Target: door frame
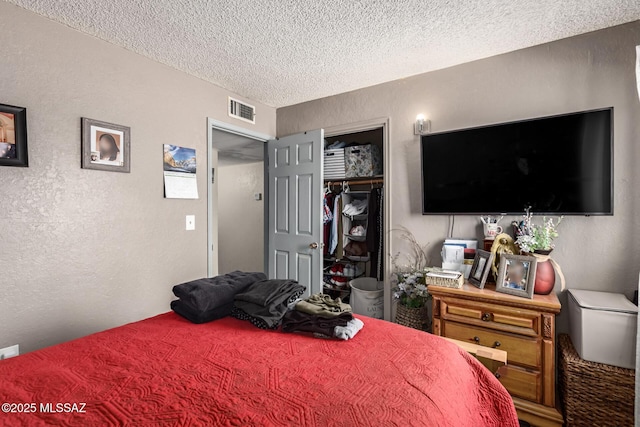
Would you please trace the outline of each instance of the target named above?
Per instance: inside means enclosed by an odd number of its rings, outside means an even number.
[[[393,301],[391,292],[390,275],[392,269],[390,253],[393,254],[391,234],[392,215],[391,206],[391,200],[392,164],[390,160],[390,130],[391,122],[389,117],[385,118],[378,118],[342,125],[324,128],[325,134],[325,138],[335,136],[372,130],[382,128],[383,138],[383,174],[385,184],[383,194],[384,201],[383,206],[383,242],[385,253],[383,254],[385,275],[384,280],[384,320],[391,321],[392,305]]]
[[[218,251],[218,215],[214,215],[214,208],[218,203],[217,179],[214,182],[214,173],[213,168],[218,169],[218,151],[213,148],[213,129],[230,133],[255,140],[264,144],[266,161],[266,142],[276,137],[210,118],[207,118],[207,274],[209,278],[218,275],[219,268],[217,255]],[[269,214],[265,209],[265,215]]]

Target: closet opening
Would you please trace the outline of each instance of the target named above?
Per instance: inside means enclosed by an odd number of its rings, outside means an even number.
[[[388,273],[386,241],[385,194],[385,128],[381,126],[369,129],[341,133],[331,132],[325,138],[324,186],[323,215],[324,228],[323,243],[323,292],[350,302],[354,297],[349,282],[355,279],[369,278],[378,282],[378,289],[383,290]],[[379,318],[389,318],[385,314],[389,309],[388,297],[382,296],[368,308],[368,315]]]

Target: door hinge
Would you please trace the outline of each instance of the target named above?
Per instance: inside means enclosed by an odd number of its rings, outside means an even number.
[[[214,184],[215,182],[215,168],[212,168],[211,173],[212,171],[211,178],[212,176],[211,180],[211,183]]]

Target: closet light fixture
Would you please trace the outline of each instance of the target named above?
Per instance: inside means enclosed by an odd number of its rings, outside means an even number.
[[[430,120],[426,120],[424,114],[420,114],[416,117],[416,121],[414,124],[414,134],[417,135],[423,135],[429,133],[431,129],[431,124]]]

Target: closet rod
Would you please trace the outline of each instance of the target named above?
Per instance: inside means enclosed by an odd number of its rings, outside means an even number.
[[[341,186],[345,183],[351,185],[365,185],[384,184],[384,178],[376,178],[366,179],[347,179],[339,181],[325,180],[326,186]]]

